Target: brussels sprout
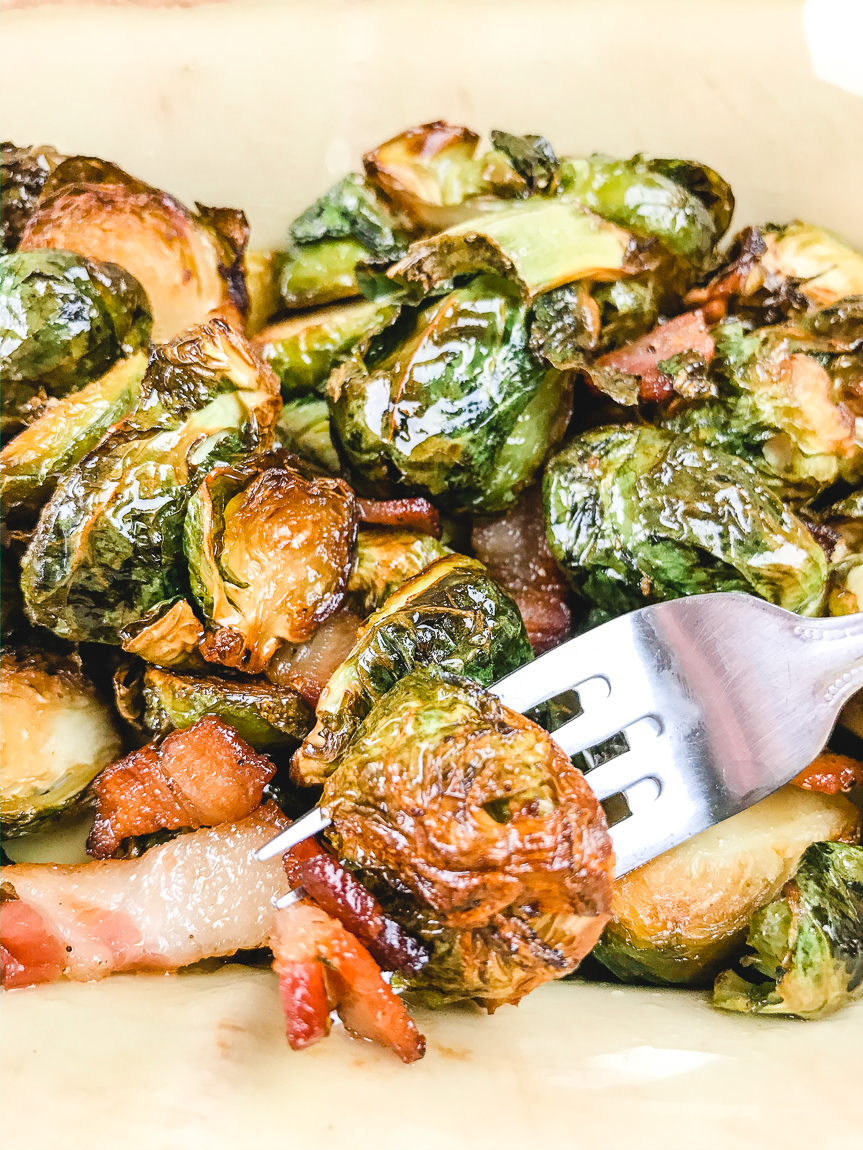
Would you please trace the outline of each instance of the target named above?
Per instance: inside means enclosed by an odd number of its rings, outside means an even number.
[[[549,544],[575,589],[599,607],[616,614],[662,599],[719,590],[747,591],[801,614],[817,614],[824,598],[827,570],[826,554],[801,521],[784,507],[748,464],[727,453],[664,430],[631,426],[605,427],[580,435],[550,462],[545,475],[544,498]]]
[[[44,185],[51,172],[63,159],[53,148],[47,146],[35,147],[17,147],[10,142],[3,142],[0,146],[0,254],[15,250],[28,218],[35,208]]]
[[[254,337],[267,325],[271,318],[281,308],[281,299],[278,286],[278,262],[277,253],[266,250],[245,250],[243,260],[245,285],[249,303],[246,316],[245,329],[247,336]]]
[[[79,807],[84,791],[95,776],[120,753],[121,743],[110,709],[102,700],[92,683],[80,672],[77,661],[42,651],[5,651],[0,658],[0,697],[3,719],[0,735],[0,814],[3,835],[14,836]]]
[[[132,411],[138,400],[147,364],[147,355],[141,351],[117,363],[102,377],[51,405],[31,424],[6,444],[0,453],[0,506],[4,519],[13,512],[38,510],[53,490],[60,476],[92,450],[113,425]]]
[[[413,531],[378,527],[360,527],[357,536],[354,564],[347,585],[348,598],[362,617],[379,609],[388,598],[405,583],[419,574],[432,562],[451,553],[449,548],[432,536]]]
[[[740,947],[751,915],[774,899],[793,874],[804,851],[814,842],[854,838],[859,828],[859,815],[854,805],[841,795],[827,795],[790,785],[739,814],[703,832],[617,880],[612,901],[612,919],[593,955],[621,979],[677,984],[708,983]]]
[[[22,586],[30,619],[66,638],[119,644],[121,629],[140,619],[152,606],[183,593],[182,526],[189,497],[200,480],[218,461],[229,461],[255,449],[269,449],[279,405],[278,382],[272,371],[255,359],[248,344],[221,319],[215,319],[161,347],[152,355],[137,408],[64,476],[44,509],[23,564]]]
[[[338,475],[342,469],[338,454],[332,440],[329,410],[326,400],[313,395],[296,397],[284,403],[275,430],[275,438],[278,445],[332,475]]]
[[[359,341],[377,334],[396,319],[401,309],[396,303],[362,301],[332,307],[288,319],[265,329],[252,341],[257,354],[274,369],[280,380],[284,400],[314,392],[323,393],[331,369],[342,361]]]
[[[158,603],[143,613],[140,617],[122,628],[119,635],[124,651],[159,666],[191,670],[203,669],[207,664],[200,652],[200,645],[204,639],[204,629],[188,602],[179,596]]]
[[[558,286],[581,280],[611,281],[651,269],[659,262],[646,250],[642,250],[631,233],[583,209],[579,205],[560,198],[533,197],[528,201],[467,220],[427,239],[414,241],[404,258],[390,268],[386,275],[396,285],[401,285],[420,295],[452,287],[457,277],[489,271],[514,281],[527,302]]]
[[[607,919],[611,889],[612,853],[603,815],[584,778],[543,730],[465,679],[419,669],[400,681],[375,705],[335,772],[326,780],[321,802],[333,820],[329,833],[340,858],[359,872],[392,917],[430,944],[432,960],[416,974],[399,978],[433,1004],[473,998],[490,1010],[504,1002],[515,1002],[542,982],[570,973],[595,942]]]
[[[505,294],[505,285],[489,277],[481,277],[418,310],[406,309],[401,319],[333,372],[328,384],[333,430],[349,462],[377,492],[395,477],[408,486],[440,497],[453,507],[474,507],[495,510],[508,504],[539,468],[549,444],[545,437],[569,411],[570,380],[534,356],[529,349],[525,306]],[[529,425],[515,429],[516,422],[535,398],[537,405],[526,419]]]
[[[184,528],[184,545],[192,590],[205,619],[208,635],[202,650],[206,658],[253,674],[261,672],[283,642],[298,643],[308,639],[320,624],[338,608],[344,596],[356,532],[356,504],[352,491],[342,480],[322,477],[304,470],[300,460],[276,453],[237,464],[216,467],[207,475],[190,500]]]
[[[313,726],[313,711],[299,693],[288,687],[280,687],[264,679],[245,679],[237,681],[211,676],[185,675],[149,666],[144,673],[143,687],[146,706],[143,723],[153,734],[160,735],[176,729],[185,729],[207,715],[216,715],[232,726],[255,750],[263,751],[278,747],[295,747]]]
[[[830,376],[835,356],[824,353],[817,337],[809,337],[792,327],[774,326],[747,333],[736,320],[715,328],[717,363],[721,376],[718,398],[678,413],[666,422],[671,429],[688,433],[701,442],[726,449],[748,460],[787,498],[810,499],[841,477],[853,482],[863,477],[863,444],[858,437],[853,412],[844,401],[844,388]]]
[[[173,197],[128,175],[115,165],[87,157],[72,157],[56,167],[46,185],[36,210],[30,217],[20,242],[20,249],[63,248],[94,259],[119,264],[139,280],[146,292],[153,311],[153,337],[161,343],[217,312],[238,325],[248,301],[242,279],[242,257],[248,230],[244,215],[234,210],[201,208],[196,216]]]
[[[793,878],[786,884],[779,898],[755,913],[750,924],[747,941],[754,952],[741,959],[741,965],[760,978],[754,982],[729,969],[717,979],[712,1004],[726,1010],[764,1014],[789,1015],[809,1019],[825,1016],[863,995],[863,847],[832,842],[818,842],[807,849]]]
[[[0,257],[0,368],[3,377],[1,426],[4,433],[34,420],[44,409],[50,397],[61,397],[84,387],[122,357],[129,356],[147,344],[152,321],[146,297],[139,282],[117,265],[94,262],[67,251],[23,251]]]
[[[479,561],[458,555],[448,555],[431,563],[419,574],[401,586],[364,625],[349,656],[333,674],[322,693],[317,709],[317,724],[293,759],[292,773],[297,782],[307,785],[318,783],[335,769],[338,759],[377,700],[413,669],[432,665],[487,686],[534,657],[519,611],[511,597],[487,575]]]
[[[360,176],[350,175],[343,178],[294,221],[289,230],[290,245],[282,258],[279,286],[283,302],[290,308],[319,305],[359,294],[355,268],[357,263],[367,259],[390,263],[400,258],[407,249],[407,238],[371,185]]]
[[[533,194],[553,189],[557,179],[559,163],[551,144],[545,137],[538,135],[517,136],[500,130],[491,130],[491,141],[494,148],[505,155],[518,175],[524,180],[528,194]]]

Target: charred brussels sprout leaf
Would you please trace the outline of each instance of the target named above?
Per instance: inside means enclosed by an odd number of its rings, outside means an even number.
[[[807,849],[793,878],[786,884],[779,898],[756,913],[749,926],[748,943],[753,952],[742,959],[741,965],[755,981],[728,970],[717,979],[712,1003],[726,1010],[764,1014],[790,1015],[808,1019],[824,1016],[863,995],[863,847],[831,842],[818,842]]]
[[[51,172],[63,158],[52,147],[17,147],[10,142],[3,142],[0,146],[0,254],[15,250],[30,214],[34,211],[43,187]]]
[[[597,429],[579,436],[551,461],[546,472],[544,494],[548,538],[553,552],[577,592],[606,611],[621,613],[658,600],[711,591],[744,590],[802,614],[817,614],[824,598],[828,565],[823,550],[800,520],[787,510],[748,464],[725,452],[655,428],[620,426]]]
[[[582,775],[543,730],[464,679],[419,670],[407,676],[377,703],[335,772],[325,783],[322,802],[333,821],[330,833],[340,857],[359,872],[393,917],[428,943],[433,955],[417,976],[401,976],[431,1004],[474,998],[490,1010],[505,1002],[515,1002],[541,983],[570,973],[594,943],[607,919],[611,889],[612,854],[603,815]]]
[[[85,789],[97,774],[120,753],[121,743],[112,713],[73,659],[41,651],[5,651],[0,658],[0,696],[3,714],[2,737],[0,744],[0,816],[4,836],[15,836],[81,806]]]
[[[216,715],[232,726],[255,750],[264,751],[279,747],[294,748],[313,726],[313,711],[299,693],[288,687],[277,686],[265,679],[230,680],[213,676],[197,676],[177,673],[150,666],[144,674],[145,726],[156,735],[191,726],[206,715]]]
[[[4,432],[32,421],[44,409],[49,397],[59,398],[86,385],[117,361],[147,345],[152,322],[146,295],[137,280],[115,264],[98,263],[67,251],[23,251],[0,257],[0,367],[3,376],[2,427]]]
[[[361,260],[390,263],[400,258],[407,249],[407,238],[373,188],[361,176],[349,175],[341,180],[293,222],[289,230],[290,247],[283,257],[280,279],[280,290],[283,301],[289,307],[301,307],[325,303],[358,294],[355,266]]]
[[[395,683],[417,667],[435,667],[464,676],[486,686],[532,659],[532,650],[518,608],[510,596],[490,578],[477,560],[450,554],[432,563],[387,599],[382,608],[367,620],[350,654],[332,676],[321,695],[317,711],[317,726],[296,754],[291,768],[297,780],[306,785],[319,782],[334,770],[338,759],[371,708]]]
[[[273,373],[254,358],[248,344],[221,319],[216,319],[159,348],[151,357],[138,407],[62,478],[44,510],[24,561],[22,585],[30,619],[69,639],[119,643],[121,630],[140,619],[152,606],[183,593],[182,528],[188,500],[200,479],[218,462],[231,460],[253,450],[270,448],[279,404],[278,382]]]
[[[380,332],[396,319],[400,311],[399,305],[394,303],[361,301],[337,306],[291,318],[267,328],[258,334],[253,343],[259,356],[275,370],[281,384],[283,398],[287,400],[310,393],[323,393],[331,370],[347,356],[356,344]]]
[[[6,444],[0,453],[0,507],[4,518],[15,512],[35,512],[48,497],[62,474],[92,450],[113,425],[131,412],[137,404],[147,364],[147,355],[143,351],[119,362],[102,377],[51,405],[31,424]]]
[[[332,475],[338,475],[341,470],[340,460],[332,441],[329,410],[326,400],[314,395],[296,397],[284,403],[275,430],[275,437],[278,445]]]
[[[515,170],[522,178],[531,194],[547,190],[552,187],[556,178],[559,163],[551,144],[545,137],[537,135],[518,136],[499,130],[492,130],[491,139],[494,148],[506,155]]]
[[[217,467],[204,479],[190,501],[183,534],[192,590],[207,623],[208,635],[202,650],[207,659],[251,673],[261,672],[282,644],[303,642],[338,608],[344,595],[356,531],[356,505],[352,491],[343,481],[308,473],[299,460],[275,454],[236,465]]]
[[[378,527],[361,527],[358,531],[354,564],[347,586],[348,598],[362,617],[380,608],[390,595],[410,579],[418,575],[432,562],[450,553],[450,549],[432,536],[413,531]]]
[[[569,410],[570,380],[535,357],[529,349],[525,306],[503,293],[499,281],[481,277],[418,310],[406,309],[400,321],[336,369],[328,384],[333,430],[349,462],[376,491],[392,480],[439,497],[452,507],[476,507],[492,510],[507,505],[540,467],[549,443],[525,429],[507,446],[518,419],[535,398],[542,410],[533,414],[548,432],[562,410]],[[510,488],[497,481],[499,462],[509,473]],[[508,447],[506,461],[498,457]]]
[[[206,663],[199,649],[204,637],[204,628],[185,598],[178,596],[155,604],[137,619],[125,626],[119,633],[123,648],[127,653],[159,666],[192,670],[204,668]]]

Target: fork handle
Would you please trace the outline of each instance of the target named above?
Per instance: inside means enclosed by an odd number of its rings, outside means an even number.
[[[818,709],[836,716],[841,708],[858,690],[863,689],[863,614],[801,620],[794,628],[794,634],[805,646],[804,656],[805,666],[815,673],[819,695]]]

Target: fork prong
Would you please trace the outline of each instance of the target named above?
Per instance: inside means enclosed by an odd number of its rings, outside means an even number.
[[[552,737],[565,752],[571,756],[598,745],[615,735],[644,717],[644,712],[634,708],[629,709],[616,695],[613,700],[588,707],[584,712],[569,721],[553,732]]]
[[[315,807],[293,823],[286,829],[259,849],[254,856],[258,861],[266,861],[279,854],[283,854],[296,845],[320,832],[330,825],[331,819],[321,808]]]
[[[600,628],[570,640],[506,676],[489,689],[507,706],[522,713],[552,697],[592,679],[599,678],[607,679],[606,672],[608,661],[609,641],[608,636],[597,638],[598,632],[614,626],[619,620],[614,620]]]
[[[588,772],[585,777],[588,784],[598,800],[603,801],[613,795],[623,791],[646,778],[657,778],[658,772],[652,767],[651,758],[641,752],[629,751],[618,756]]]

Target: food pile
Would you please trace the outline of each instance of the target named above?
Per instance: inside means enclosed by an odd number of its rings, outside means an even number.
[[[86,865],[3,863],[0,920],[4,988],[272,951],[292,1047],[303,1048],[327,1034],[334,1009],[348,1029],[415,1061],[425,1048],[407,1004],[472,1000],[491,1011],[577,969],[582,960],[623,980],[714,987],[720,1008],[816,1018],[863,991],[863,847],[859,846],[863,720],[852,702],[828,751],[792,785],[615,882],[608,825],[627,814],[621,795],[600,807],[589,787],[591,768],[626,749],[619,737],[570,761],[552,738],[579,701],[560,697],[525,718],[486,691],[496,680],[576,633],[654,601],[718,590],[745,591],[804,615],[857,613],[863,599],[863,257],[826,229],[798,222],[747,228],[722,247],[735,203],[729,185],[706,165],[684,160],[558,156],[546,138],[493,132],[488,146],[471,130],[434,122],[381,144],[292,223],[283,251],[251,251],[242,211],[185,205],[104,160],[3,144],[0,280],[2,576],[2,827],[7,845],[91,809]],[[253,852],[319,801],[333,820],[326,833],[264,863]]]

